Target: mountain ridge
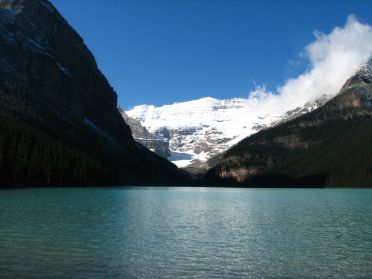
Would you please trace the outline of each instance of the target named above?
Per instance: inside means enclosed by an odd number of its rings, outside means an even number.
[[[278,186],[315,187],[372,187],[372,175],[371,171],[372,163],[372,76],[365,77],[363,68],[347,81],[338,94],[323,106],[309,113],[269,129],[260,132],[247,138],[224,153],[209,160],[210,168],[206,175],[206,183],[228,183],[243,186],[272,187]],[[372,64],[371,59],[367,64],[369,68]]]
[[[232,146],[247,137],[263,129],[266,129],[309,112],[323,105],[323,104],[332,97],[325,95],[314,101],[309,101],[301,106],[296,107],[282,115],[265,115],[255,112],[252,105],[252,100],[240,98],[221,100],[209,97],[157,107],[150,105],[143,105],[137,106],[125,113],[140,122],[149,132],[169,142],[171,151],[171,155],[168,159],[180,167],[191,167],[196,165],[200,166],[205,163],[211,158],[225,151]]]
[[[370,171],[372,154],[372,59],[363,65],[357,73],[347,80],[337,96],[329,95],[295,106],[283,114],[269,114],[254,110],[258,95],[248,99],[217,100],[211,97],[157,108],[153,106],[137,107],[125,113],[118,109],[116,93],[98,67],[94,57],[81,38],[48,0],[0,0],[0,187],[118,185],[183,185],[286,186],[322,186],[341,187],[372,186]],[[198,173],[195,181],[191,176],[155,153],[168,157],[170,152],[170,160],[181,166],[188,166]]]
[[[179,170],[172,164],[156,155],[134,141],[129,127],[118,110],[116,93],[98,67],[94,57],[80,36],[68,23],[49,1],[41,0],[0,0],[0,116],[4,123],[13,123],[14,128],[10,125],[3,125],[4,133],[0,135],[0,167],[4,168],[1,172],[0,180],[11,186],[49,186],[88,185],[92,186],[106,182],[110,185],[139,185],[158,184],[162,185],[184,183],[189,180],[187,174]],[[38,161],[50,164],[50,173],[44,172]],[[51,147],[56,149],[56,157],[48,156]],[[22,126],[28,135],[26,138],[18,132]],[[97,169],[98,164],[109,171],[100,173]],[[30,143],[40,141],[44,141],[43,145]],[[26,161],[36,161],[27,167]],[[16,175],[24,172],[30,174],[25,176]],[[19,171],[24,168],[32,170]],[[13,136],[13,141],[8,140]],[[71,173],[77,174],[70,177]]]

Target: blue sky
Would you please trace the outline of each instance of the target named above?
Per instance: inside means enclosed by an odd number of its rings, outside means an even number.
[[[209,96],[219,98],[247,97],[256,85],[265,85],[270,91],[285,83],[288,78],[294,77],[308,67],[306,60],[301,60],[299,54],[304,51],[304,47],[314,40],[314,29],[328,34],[337,26],[344,26],[348,15],[353,14],[362,22],[372,24],[372,0],[305,0],[301,1],[289,0],[254,0],[250,1],[226,0],[168,0],[88,0],[52,0],[52,2],[75,29],[79,32],[94,55],[100,68],[116,91],[119,97],[119,104],[125,109],[142,104],[162,105]]]

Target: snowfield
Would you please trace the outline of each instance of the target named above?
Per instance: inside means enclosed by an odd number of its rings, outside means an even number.
[[[130,110],[126,111],[127,115],[137,120],[149,131],[165,141],[169,141],[171,155],[168,159],[174,163],[179,167],[184,167],[196,161],[204,162],[213,156],[219,154],[246,137],[262,129],[273,125],[282,119],[285,114],[274,112],[270,114],[265,114],[259,110],[261,101],[254,98],[245,99],[239,98],[220,100],[207,97],[201,99],[157,107],[150,105],[143,105],[137,106]],[[312,110],[319,106],[313,104],[295,108],[296,115],[299,111],[304,113]]]

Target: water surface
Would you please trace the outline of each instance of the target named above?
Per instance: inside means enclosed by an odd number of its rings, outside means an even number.
[[[30,277],[93,278],[111,277],[128,278],[326,278],[372,278],[372,190],[276,189],[159,188],[87,188],[73,189],[0,190],[0,278]]]

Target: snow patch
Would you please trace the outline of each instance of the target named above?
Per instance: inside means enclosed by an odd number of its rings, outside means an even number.
[[[104,131],[87,118],[85,116],[84,121],[85,125],[89,126],[95,133],[101,136],[110,142],[115,144],[116,146],[117,144],[117,142]]]
[[[45,53],[47,52],[45,47],[41,41],[41,39],[39,38],[31,38],[19,32],[17,32],[17,36],[23,38],[24,42],[24,45],[34,51],[41,53]]]
[[[53,13],[54,11],[53,7],[48,3],[43,1],[41,1],[41,5],[45,7],[49,12]]]
[[[172,162],[178,167],[180,168],[185,167],[191,163],[189,162],[193,160],[193,154],[192,152],[188,153],[185,153],[173,151],[172,150],[171,155],[168,159]]]
[[[69,70],[61,65],[58,61],[56,61],[57,65],[62,72],[67,76],[71,76],[71,74]]]
[[[370,80],[372,83],[372,57],[369,61],[361,66],[358,72],[359,75],[367,80]]]

